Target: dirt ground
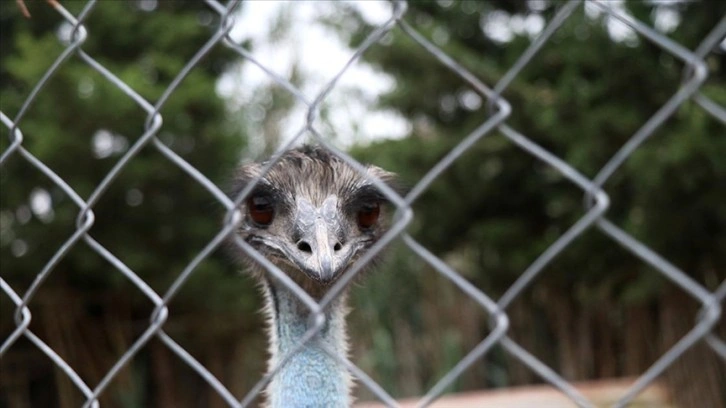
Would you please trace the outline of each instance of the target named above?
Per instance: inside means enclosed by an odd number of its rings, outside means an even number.
[[[552,386],[544,385],[540,386],[516,387],[511,388],[445,395],[429,406],[435,408],[545,408],[577,408],[576,404]],[[634,383],[633,378],[618,379],[576,383],[574,385],[586,398],[598,407],[611,407],[629,388]],[[628,407],[633,408],[677,408],[672,404],[665,388],[656,383],[645,389]],[[359,408],[382,408],[386,405],[375,402],[360,402],[354,407]],[[416,406],[417,399],[406,399],[398,401],[403,408],[411,408]]]

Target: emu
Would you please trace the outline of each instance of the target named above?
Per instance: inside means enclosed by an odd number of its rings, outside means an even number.
[[[388,208],[386,198],[371,182],[372,176],[393,187],[395,175],[372,165],[367,167],[365,176],[322,147],[305,146],[284,153],[266,174],[261,173],[265,163],[256,163],[242,166],[236,173],[234,190],[238,193],[250,182],[260,179],[240,209],[245,215],[237,234],[289,276],[314,299],[320,300],[332,284],[385,232]],[[352,380],[347,370],[321,348],[322,344],[342,357],[348,354],[348,340],[346,332],[347,298],[345,291],[326,308],[324,327],[274,375],[266,390],[267,406],[272,408],[347,407],[352,403],[350,394]],[[264,271],[261,266],[247,258],[237,250],[237,255],[261,284],[265,300],[270,356],[269,369],[275,367],[282,357],[295,347],[312,324],[307,307],[283,284]]]

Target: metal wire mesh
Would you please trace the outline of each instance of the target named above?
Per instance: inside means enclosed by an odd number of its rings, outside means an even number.
[[[44,174],[79,207],[75,231],[47,263],[24,293],[18,293],[0,276],[0,289],[16,306],[14,331],[1,341],[0,358],[23,336],[30,341],[61,369],[86,398],[85,407],[99,407],[98,398],[117,375],[152,338],[157,337],[182,361],[195,371],[232,407],[249,406],[279,369],[296,350],[284,358],[244,396],[236,396],[206,368],[163,330],[169,315],[167,306],[202,261],[234,231],[242,216],[236,208],[254,187],[254,182],[232,200],[210,180],[159,140],[158,133],[162,126],[161,110],[187,75],[209,51],[216,47],[227,47],[258,67],[307,107],[307,119],[294,138],[280,148],[266,166],[267,171],[288,148],[307,135],[329,148],[352,166],[362,171],[363,166],[325,141],[316,128],[316,118],[321,104],[336,85],[340,77],[389,31],[398,30],[408,36],[482,95],[489,103],[490,116],[425,174],[404,198],[399,196],[378,180],[372,180],[397,208],[393,226],[368,253],[317,302],[281,271],[241,239],[237,238],[237,245],[289,288],[309,309],[316,323],[306,334],[298,350],[320,330],[324,322],[323,310],[346,288],[357,273],[384,247],[398,236],[416,254],[475,301],[491,318],[491,333],[434,385],[420,401],[420,407],[430,404],[469,367],[485,355],[497,344],[581,407],[594,407],[592,403],[571,384],[509,337],[507,308],[532,282],[555,257],[591,228],[595,228],[649,265],[701,304],[702,309],[691,330],[636,380],[615,406],[626,406],[686,351],[700,341],[705,341],[721,359],[726,359],[726,343],[711,331],[722,315],[721,306],[726,296],[726,280],[713,293],[607,219],[609,196],[602,186],[639,147],[648,138],[686,101],[692,100],[720,122],[726,125],[726,109],[698,92],[708,73],[703,59],[726,35],[726,17],[717,25],[694,51],[687,49],[603,1],[593,1],[589,4],[626,24],[641,36],[682,61],[687,68],[680,88],[591,179],[507,124],[512,108],[500,95],[558,29],[583,2],[575,0],[563,4],[541,33],[497,84],[490,88],[405,21],[407,5],[403,0],[394,1],[390,17],[361,43],[350,60],[313,100],[309,100],[293,85],[254,59],[248,50],[229,36],[238,0],[224,4],[211,0],[205,2],[221,19],[218,29],[187,63],[156,102],[148,101],[81,48],[88,37],[83,23],[92,9],[104,4],[90,0],[78,15],[73,15],[57,3],[52,3],[60,16],[73,26],[71,38],[64,51],[42,77],[14,117],[0,111],[0,120],[8,128],[12,142],[0,156],[0,167],[10,156],[20,156]],[[441,173],[478,141],[496,129],[526,153],[549,165],[583,191],[586,213],[535,260],[499,299],[493,299],[474,286],[404,231],[414,216],[410,206]],[[93,207],[123,169],[148,144],[194,179],[227,209],[225,224],[202,251],[186,266],[166,292],[157,293],[131,269],[90,235],[89,231],[95,220]],[[38,291],[67,253],[76,245],[86,245],[98,253],[138,288],[155,306],[147,328],[124,353],[97,384],[89,384],[49,346],[29,329],[32,316],[29,307]],[[24,148],[22,131],[25,114],[42,92],[48,80],[71,58],[80,59],[110,82],[147,113],[144,132],[87,198],[83,198],[52,169]],[[395,399],[346,357],[329,353],[352,372],[358,381],[387,405],[397,406]]]

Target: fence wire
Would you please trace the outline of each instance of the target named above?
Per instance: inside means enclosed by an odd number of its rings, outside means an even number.
[[[219,28],[187,63],[156,102],[148,101],[82,48],[89,35],[84,27],[84,20],[95,7],[104,7],[98,0],[89,0],[79,15],[73,15],[57,2],[50,2],[59,15],[74,28],[65,49],[32,90],[19,111],[12,117],[0,111],[0,120],[9,130],[11,144],[0,155],[0,167],[10,156],[19,156],[44,174],[79,207],[75,231],[45,265],[26,292],[18,293],[0,276],[0,289],[16,306],[14,317],[16,328],[0,345],[0,358],[22,337],[28,339],[63,372],[86,398],[85,407],[99,407],[98,398],[117,375],[152,338],[157,337],[182,361],[195,371],[232,407],[249,407],[284,363],[321,329],[325,320],[323,310],[346,288],[357,273],[384,247],[398,236],[417,255],[476,302],[490,317],[492,331],[432,387],[417,405],[428,406],[469,367],[498,344],[580,407],[595,407],[573,385],[509,337],[507,308],[522,293],[553,259],[589,229],[595,228],[649,265],[701,304],[702,308],[691,330],[637,379],[614,406],[622,407],[627,405],[685,352],[702,340],[722,359],[726,360],[726,342],[711,331],[722,315],[721,307],[726,297],[726,280],[713,293],[606,218],[610,198],[602,187],[620,167],[684,102],[690,100],[726,126],[726,109],[702,94],[699,89],[707,77],[705,58],[726,36],[726,17],[722,18],[695,50],[689,50],[605,1],[589,1],[589,5],[624,23],[641,36],[683,62],[686,66],[681,86],[661,108],[645,122],[591,180],[570,165],[506,123],[513,108],[501,95],[527,64],[534,59],[540,49],[583,2],[572,0],[562,5],[540,34],[496,85],[489,87],[405,21],[407,3],[402,0],[393,1],[391,15],[362,42],[348,62],[311,101],[292,84],[255,59],[243,45],[236,42],[229,35],[239,0],[232,0],[225,4],[212,0],[206,0],[207,6],[219,16]],[[278,150],[262,172],[268,171],[291,146],[308,136],[325,146],[356,169],[363,171],[362,165],[324,140],[314,124],[321,104],[350,66],[358,62],[362,54],[392,30],[400,30],[472,87],[488,102],[489,116],[420,179],[405,197],[399,196],[378,180],[372,181],[397,208],[394,222],[389,231],[317,302],[286,275],[240,238],[235,241],[238,246],[290,289],[310,310],[315,322],[298,347],[286,356],[244,396],[236,396],[204,366],[164,331],[163,327],[169,316],[168,304],[201,262],[235,230],[242,217],[237,208],[254,187],[255,182],[231,199],[203,174],[165,145],[157,136],[163,121],[161,110],[187,75],[209,51],[217,47],[227,47],[260,68],[274,81],[307,107],[306,121],[293,138]],[[526,153],[549,165],[583,191],[586,213],[536,259],[499,299],[492,299],[406,233],[405,228],[413,218],[412,205],[437,177],[473,145],[497,130]],[[227,211],[223,228],[184,269],[165,293],[158,294],[130,268],[91,236],[89,232],[95,221],[93,207],[123,169],[147,144],[152,146],[206,189]],[[92,248],[139,289],[155,306],[146,329],[108,371],[98,384],[89,384],[49,346],[29,329],[32,316],[29,307],[39,289],[53,272],[55,267],[74,246],[82,244]],[[53,170],[23,147],[23,119],[50,79],[71,58],[80,59],[114,85],[147,113],[144,132],[85,200]],[[344,356],[327,352],[346,367],[358,381],[388,406],[397,406],[395,399],[358,367]]]

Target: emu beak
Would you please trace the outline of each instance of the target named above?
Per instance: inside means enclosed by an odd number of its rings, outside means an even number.
[[[323,219],[319,218],[315,220],[314,231],[310,245],[312,249],[311,262],[319,274],[319,280],[326,283],[332,280],[334,273],[334,269],[335,263],[333,246],[340,244],[335,243],[331,244],[332,240],[337,242],[337,239],[331,239],[328,227]]]
[[[288,258],[312,279],[324,284],[328,284],[334,281],[350,260],[353,250],[348,246],[341,243],[339,238],[343,230],[337,205],[338,199],[334,194],[325,199],[322,205],[317,208],[305,199],[301,199],[297,202],[296,229],[300,234],[299,238],[287,252]]]

